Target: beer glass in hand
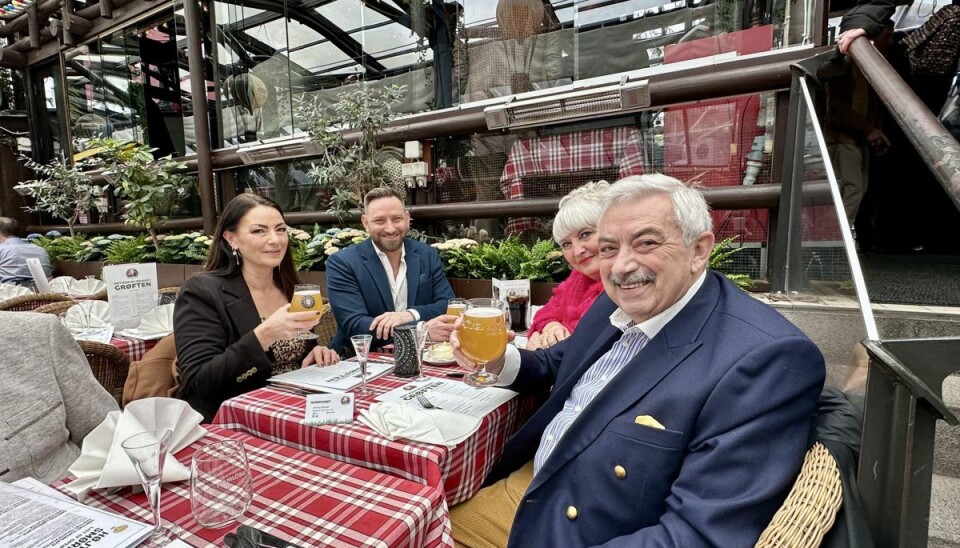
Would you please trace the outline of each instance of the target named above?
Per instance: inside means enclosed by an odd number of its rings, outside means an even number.
[[[479,369],[464,378],[464,382],[474,387],[483,387],[495,385],[499,380],[499,375],[486,371],[486,364],[499,358],[504,354],[507,342],[506,305],[504,301],[497,299],[482,298],[467,300],[467,308],[463,315],[461,328],[459,333],[460,349],[466,356],[478,364]]]
[[[299,284],[295,286],[293,297],[291,303],[290,312],[296,312],[313,311],[319,316],[323,311],[323,301],[320,286],[311,284]],[[302,339],[316,339],[318,336],[311,331],[305,331],[300,333],[299,337]]]
[[[456,298],[448,300],[448,306],[445,314],[455,316],[462,316],[467,307],[467,302],[465,299]]]

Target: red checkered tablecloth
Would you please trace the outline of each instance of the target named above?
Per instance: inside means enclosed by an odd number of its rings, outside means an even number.
[[[128,339],[112,338],[110,344],[123,351],[127,355],[131,362],[140,360],[146,352],[153,348],[158,343],[159,339],[151,340]]]
[[[509,199],[522,199],[524,195],[523,177],[535,175],[557,175],[613,167],[618,167],[618,177],[643,174],[645,163],[641,139],[635,127],[616,127],[517,140],[512,146],[500,180],[501,191]],[[541,229],[534,217],[509,218],[506,229],[507,234]]]
[[[175,455],[180,462],[188,464],[195,450],[207,444],[226,439],[238,439],[244,443],[252,473],[254,500],[240,522],[272,533],[304,548],[315,546],[360,547],[452,547],[446,503],[435,489],[399,478],[328,459],[241,433],[214,426],[206,426],[209,435]],[[161,518],[182,528],[181,540],[193,546],[223,546],[224,535],[235,530],[235,525],[218,529],[203,528],[195,522],[191,512],[189,482],[164,483],[161,494]],[[145,493],[133,494],[129,488],[114,494],[95,491],[85,500],[87,505],[103,508],[148,523],[153,518]]]
[[[380,435],[358,421],[347,425],[307,426],[300,424],[305,414],[305,397],[267,387],[225,401],[214,420],[214,424],[250,433],[262,438],[334,459],[395,475],[441,489],[450,505],[465,501],[478,491],[484,479],[501,454],[505,442],[534,412],[535,399],[527,396],[515,397],[484,417],[477,432],[453,448],[400,439],[391,440]],[[357,399],[356,413],[368,408],[376,396],[407,384],[410,380],[387,374],[368,383],[374,393]],[[451,368],[424,366],[424,373],[430,376],[443,377]]]

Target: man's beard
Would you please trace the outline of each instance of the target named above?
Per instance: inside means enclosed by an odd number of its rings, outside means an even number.
[[[403,246],[404,238],[399,238],[395,240],[387,240],[382,237],[378,237],[373,239],[379,249],[384,252],[391,252],[399,250]]]

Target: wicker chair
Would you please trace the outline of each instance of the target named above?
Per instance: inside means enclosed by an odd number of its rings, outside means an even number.
[[[60,301],[54,302],[40,306],[33,310],[33,312],[40,313],[47,313],[59,316],[63,316],[68,309],[78,304],[78,301],[69,300],[71,301]]]
[[[313,328],[313,332],[317,335],[317,346],[329,346],[333,339],[337,331],[337,325],[328,300],[325,297],[323,300],[324,304],[319,323]]]
[[[32,311],[41,306],[54,302],[73,301],[70,297],[57,293],[40,293],[38,294],[28,294],[10,298],[0,302],[0,311]]]
[[[99,300],[108,301],[108,292],[106,288],[86,298],[89,300]]]
[[[836,462],[825,446],[817,441],[807,452],[801,471],[786,499],[758,540],[756,548],[814,548],[820,546],[824,537],[833,525],[842,501],[842,488],[840,472]]]
[[[178,285],[173,287],[167,287],[159,289],[160,303],[158,304],[168,304],[175,303],[176,299],[177,299],[180,288]]]
[[[128,375],[130,364],[129,358],[119,349],[111,345],[102,343],[86,341],[78,341],[89,363],[95,378],[111,395],[121,405],[124,386]]]

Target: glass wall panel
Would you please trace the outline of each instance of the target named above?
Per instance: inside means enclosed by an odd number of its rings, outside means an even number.
[[[604,179],[611,182],[629,175],[658,172],[709,187],[767,184],[771,183],[775,97],[773,93],[686,104],[643,112],[613,120],[554,127],[529,135],[486,133],[454,138],[439,138],[431,142],[434,161],[430,203],[453,203],[530,198],[560,197],[586,182]],[[287,211],[328,210],[330,197],[319,192],[307,175],[311,161],[238,169],[236,192],[255,191],[278,199]],[[770,218],[766,210],[717,210],[712,214],[717,239],[734,238],[734,245],[747,248],[733,257],[737,269],[754,277],[765,277]],[[551,237],[552,217],[457,220],[446,222],[434,231],[463,236],[470,225],[492,237],[515,234],[526,240]]]
[[[380,85],[406,84],[408,96],[395,109],[401,113],[416,113],[495,97],[566,85],[593,78],[612,78],[617,74],[708,57],[745,55],[810,42],[813,2],[788,2],[784,0],[692,0],[672,3],[661,0],[450,0],[410,1],[310,0],[290,10],[284,0],[257,1],[257,11],[244,8],[244,0],[217,3],[220,48],[230,50],[221,56],[221,94],[229,93],[229,76],[249,72],[263,82],[266,93],[263,104],[250,115],[261,120],[255,132],[260,139],[294,134],[304,126],[288,108],[303,96],[319,95],[332,103],[338,92],[361,83]],[[237,117],[226,111],[223,119],[233,122]]]
[[[181,155],[191,150],[185,141],[183,120],[184,102],[181,90],[180,58],[177,54],[177,39],[171,13],[161,19],[119,31],[64,53],[64,70],[66,78],[70,120],[74,154],[85,150],[88,139],[102,137],[142,142],[156,148],[157,157],[170,154]]]

